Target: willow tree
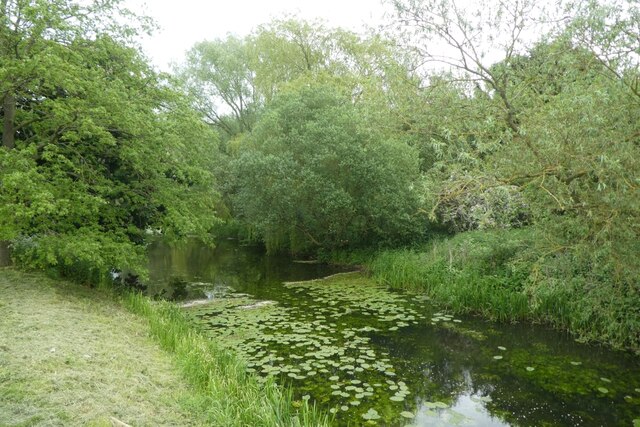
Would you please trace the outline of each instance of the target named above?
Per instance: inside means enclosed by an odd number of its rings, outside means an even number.
[[[410,241],[420,235],[423,226],[418,211],[418,199],[414,184],[418,176],[417,155],[407,144],[386,137],[378,130],[369,126],[366,117],[344,92],[330,85],[312,85],[282,92],[267,109],[232,164],[234,177],[231,195],[235,212],[272,251],[283,250],[306,252]]]
[[[329,27],[321,22],[310,22],[293,19],[276,20],[260,26],[244,39],[234,36],[197,43],[188,53],[185,62],[178,71],[197,101],[196,106],[206,120],[222,132],[223,137],[234,138],[251,131],[262,108],[270,103],[279,93],[292,87],[305,85],[311,82],[342,85],[356,100],[377,103],[380,108],[368,110],[376,113],[377,119],[383,119],[393,102],[389,99],[408,73],[401,54],[393,43],[378,36],[363,37],[349,31]]]

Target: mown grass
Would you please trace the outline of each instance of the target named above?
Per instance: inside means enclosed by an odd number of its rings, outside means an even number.
[[[41,274],[29,274],[6,268],[0,270],[0,385],[0,425],[15,426],[112,426],[112,418],[137,426],[320,426],[329,424],[327,417],[315,408],[293,400],[289,391],[279,388],[272,382],[263,385],[245,371],[242,363],[234,354],[221,350],[192,326],[177,307],[168,303],[155,302],[134,293],[116,294],[111,288],[91,289],[61,280],[52,280]]]
[[[461,233],[449,238],[440,238],[418,249],[387,250],[361,260],[375,279],[397,288],[425,291],[436,302],[458,312],[477,313],[489,319],[508,322],[517,321],[543,322],[571,332],[581,339],[602,342],[617,348],[626,348],[640,354],[640,295],[637,281],[620,282],[608,277],[598,277],[591,272],[594,267],[570,254],[555,254],[551,257],[541,257],[535,248],[535,237],[531,229],[480,231]]]
[[[112,418],[137,426],[179,425],[184,426],[207,425],[205,411],[190,412],[199,399],[175,368],[170,357],[149,337],[148,328],[142,319],[128,312],[109,295],[62,281],[48,279],[40,274],[28,274],[9,269],[0,269],[0,397],[0,426],[112,426]]]

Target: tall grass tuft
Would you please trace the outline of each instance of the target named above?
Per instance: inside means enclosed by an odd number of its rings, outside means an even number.
[[[303,402],[298,409],[294,407],[291,392],[280,388],[271,380],[261,385],[256,377],[246,372],[244,364],[232,353],[221,348],[195,328],[176,305],[166,302],[155,302],[137,293],[130,293],[123,297],[123,302],[131,311],[148,319],[152,335],[157,339],[162,348],[174,354],[180,368],[187,379],[203,396],[202,405],[206,407],[206,414],[211,425],[222,426],[329,426],[329,418],[315,407]]]

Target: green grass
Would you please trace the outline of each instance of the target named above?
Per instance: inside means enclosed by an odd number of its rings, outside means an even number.
[[[8,269],[0,269],[0,386],[0,426],[60,426],[111,425],[111,417],[136,426],[179,425],[190,426],[207,424],[204,411],[193,413],[189,410],[198,400],[191,387],[177,372],[170,357],[158,347],[148,335],[148,328],[142,319],[130,313],[108,295],[65,282],[51,280],[40,274],[27,274]]]
[[[152,335],[157,339],[162,348],[174,354],[185,377],[202,393],[207,396],[209,421],[214,425],[235,426],[320,426],[329,424],[328,418],[317,409],[301,402],[292,402],[291,393],[280,388],[272,381],[260,385],[254,376],[246,372],[246,366],[232,353],[222,349],[195,329],[193,325],[175,305],[165,302],[152,302],[142,295],[131,293],[124,298],[124,304],[134,312],[148,319]]]
[[[397,288],[425,291],[434,301],[458,312],[477,313],[489,319],[508,322],[525,321],[546,323],[571,332],[581,339],[602,342],[617,348],[626,348],[640,354],[640,295],[637,281],[623,282],[594,274],[595,267],[586,260],[568,252],[545,257],[536,249],[534,232],[530,229],[481,231],[461,233],[449,238],[435,240],[421,248],[383,251],[365,261],[365,265],[375,279]]]
[[[327,418],[316,409],[292,400],[290,393],[271,383],[261,386],[253,376],[245,374],[243,365],[234,354],[219,350],[216,345],[193,329],[178,308],[167,303],[156,303],[138,295],[116,295],[108,289],[91,289],[64,281],[50,279],[41,274],[27,274],[8,268],[0,269],[0,416],[0,426],[112,426],[112,417],[133,426],[312,426],[329,424]]]

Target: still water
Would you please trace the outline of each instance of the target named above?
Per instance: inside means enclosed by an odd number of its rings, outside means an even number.
[[[150,278],[147,294],[180,302],[196,302],[184,309],[219,343],[236,351],[247,361],[249,370],[262,377],[274,376],[280,384],[292,385],[295,398],[314,403],[333,414],[336,425],[425,426],[633,426],[640,425],[640,360],[632,355],[574,342],[573,337],[540,326],[495,324],[478,318],[455,315],[433,304],[424,295],[394,292],[356,272],[346,272],[336,267],[298,262],[282,256],[266,256],[258,249],[225,242],[213,250],[194,241],[177,247],[157,242],[150,247]],[[310,280],[330,276],[327,280]]]

